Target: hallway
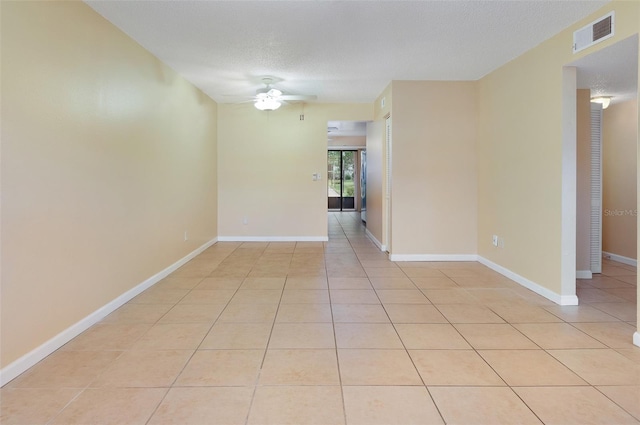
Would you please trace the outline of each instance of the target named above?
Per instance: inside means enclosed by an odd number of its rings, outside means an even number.
[[[1,389],[1,424],[324,424],[527,424],[640,423],[640,348],[631,344],[636,318],[636,268],[605,260],[602,276],[577,283],[581,306],[560,307],[478,263],[393,263],[367,238],[358,213],[329,213],[329,242],[218,243]]]

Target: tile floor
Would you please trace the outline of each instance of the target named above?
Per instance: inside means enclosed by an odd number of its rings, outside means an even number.
[[[351,424],[623,424],[640,422],[640,349],[631,344],[636,319],[636,269],[605,260],[602,276],[577,282],[581,306],[559,307],[477,263],[393,263],[368,240],[356,214],[329,213],[330,239],[328,243],[218,243],[1,389],[1,424],[320,424],[324,425]]]

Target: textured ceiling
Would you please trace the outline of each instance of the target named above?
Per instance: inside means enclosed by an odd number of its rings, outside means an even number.
[[[606,4],[605,0],[585,1],[524,1],[271,1],[86,1],[89,5],[151,52],[217,101],[224,102],[226,95],[253,95],[265,76],[275,77],[275,86],[287,93],[317,95],[319,102],[372,102],[392,80],[476,80]]]

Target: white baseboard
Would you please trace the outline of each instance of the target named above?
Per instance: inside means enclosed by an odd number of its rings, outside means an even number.
[[[592,274],[591,270],[577,270],[576,273],[576,278],[579,279],[592,279]]]
[[[640,347],[640,332],[635,332],[633,336],[633,344],[639,347]]]
[[[189,261],[209,247],[217,242],[217,238],[214,238],[168,267],[147,279],[66,329],[33,350],[19,358],[0,370],[0,386],[3,386],[33,366],[102,319],[145,290],[152,286]]]
[[[478,261],[478,256],[475,254],[393,254],[389,256],[391,261],[403,262],[407,261],[418,262],[468,262]]]
[[[381,251],[385,252],[388,250],[387,249],[386,245],[384,245],[367,229],[365,229],[366,234],[372,241]]]
[[[603,251],[602,253],[603,257],[611,259],[611,260],[615,261],[632,266],[637,267],[637,260],[632,258],[626,257],[619,255]]]
[[[576,295],[562,295],[558,294],[503,267],[479,255],[478,261],[495,271],[516,282],[542,296],[560,305],[578,305],[578,299]]]
[[[218,241],[223,242],[324,242],[328,241],[328,236],[219,236]]]

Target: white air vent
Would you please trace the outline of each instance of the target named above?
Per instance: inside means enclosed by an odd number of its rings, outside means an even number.
[[[611,12],[603,17],[574,32],[573,41],[573,52],[576,53],[598,43],[611,37],[614,35],[614,12]]]

